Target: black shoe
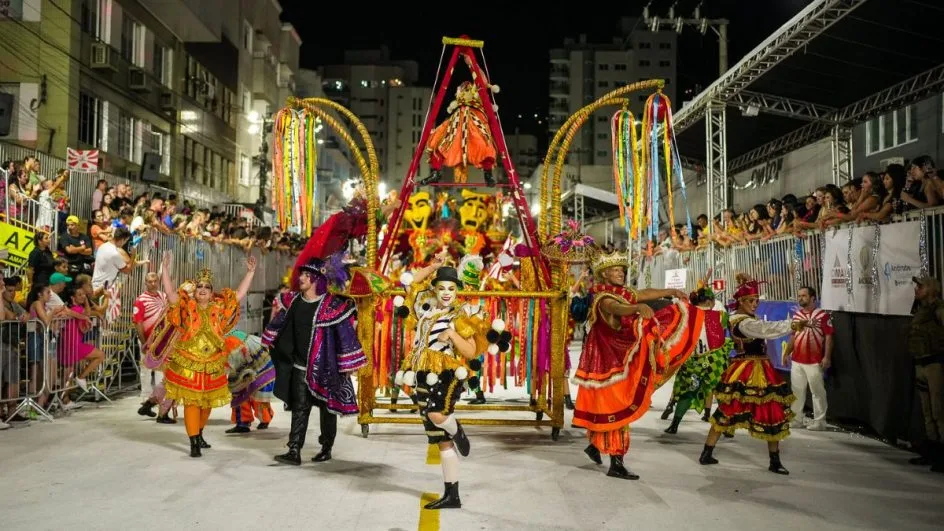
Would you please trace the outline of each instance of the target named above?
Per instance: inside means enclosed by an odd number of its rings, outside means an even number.
[[[600,451],[596,447],[591,444],[585,448],[584,452],[592,461],[598,465],[602,465],[602,459]]]
[[[777,474],[785,475],[789,475],[789,471],[782,465],[779,455],[779,451],[777,452],[769,452],[770,460],[768,470]]]
[[[204,430],[200,430],[200,432],[197,437],[201,448],[205,449],[209,449],[213,447],[210,444],[206,442],[202,435],[203,431]]]
[[[489,169],[487,170],[483,170],[483,175],[487,185],[491,187],[495,186],[495,181],[493,177],[492,171],[493,170]]]
[[[460,455],[464,457],[468,456],[470,452],[470,442],[461,424],[458,420],[456,422],[457,430],[456,434],[452,436],[453,441],[456,448]]]
[[[243,426],[238,426],[238,425],[234,427],[225,431],[225,433],[230,434],[243,434],[248,433],[251,431],[249,427]]]
[[[475,392],[475,396],[476,395],[474,399],[469,400],[469,404],[475,405],[479,405],[487,403],[484,393],[484,391],[479,390]]]
[[[442,174],[440,170],[432,170],[429,176],[419,181],[419,185],[421,186],[439,182],[442,178]]]
[[[461,508],[461,502],[458,490],[458,482],[453,483],[444,483],[445,487],[445,491],[443,497],[433,502],[426,504],[423,508],[430,510],[434,510],[454,508]]]
[[[202,457],[200,441],[199,440],[199,436],[190,436],[190,457],[195,458]]]
[[[148,400],[142,403],[140,408],[137,411],[138,414],[142,416],[152,417],[152,418],[157,416],[157,413],[154,412],[153,409],[156,404],[153,403]]]
[[[176,420],[170,417],[166,414],[157,417],[156,420],[157,423],[166,424],[176,424],[177,422]]]
[[[611,462],[610,467],[607,473],[607,476],[612,477],[629,480],[638,480],[639,476],[628,470],[624,465],[622,456],[611,455],[610,458]]]
[[[708,409],[707,408],[701,418],[702,422],[710,422],[710,410]]]
[[[289,447],[289,451],[284,454],[275,456],[274,459],[280,463],[292,465],[297,466],[301,465],[301,460],[300,456],[299,449],[294,447]]]
[[[332,459],[332,455],[331,452],[332,448],[329,444],[328,446],[323,446],[320,452],[313,457],[312,460],[314,462],[324,462],[328,461]]]
[[[668,428],[664,430],[664,433],[671,434],[676,434],[680,423],[681,419],[680,417],[674,417],[672,422]]]
[[[675,402],[674,401],[670,401],[667,405],[661,416],[662,421],[663,420],[667,420],[672,413],[673,413],[674,409]]]
[[[574,410],[575,406],[573,401],[571,395],[568,394],[564,396],[564,404],[566,409],[570,410]]]
[[[701,454],[699,458],[699,463],[702,465],[712,465],[717,464],[720,462],[712,456],[713,451],[715,447],[711,446],[705,445]]]
[[[269,427],[269,423],[264,422],[260,422],[258,426],[257,425],[257,430],[264,430],[268,428]]]

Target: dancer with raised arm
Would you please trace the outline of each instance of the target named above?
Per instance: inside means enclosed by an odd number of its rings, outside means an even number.
[[[190,441],[191,457],[201,457],[201,450],[211,448],[202,435],[212,409],[229,404],[231,397],[228,385],[227,356],[239,340],[227,335],[239,322],[240,302],[248,293],[257,265],[255,257],[250,256],[247,261],[247,271],[236,291],[226,288],[214,294],[213,274],[205,267],[193,282],[195,286],[193,293],[175,287],[170,275],[172,255],[166,251],[163,257],[161,279],[169,305],[161,332],[155,331],[149,340],[149,348],[155,358],[164,358],[164,383],[167,398],[184,405],[184,421]],[[170,349],[166,355],[157,351]]]

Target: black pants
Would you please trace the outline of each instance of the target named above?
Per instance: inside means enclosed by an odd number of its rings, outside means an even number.
[[[319,410],[320,420],[320,430],[319,443],[324,447],[332,448],[337,432],[337,417],[327,409],[326,403],[312,396],[307,384],[304,371],[295,369],[292,375],[290,409],[292,414],[291,427],[288,446],[299,450],[304,447],[311,409],[316,406]]]

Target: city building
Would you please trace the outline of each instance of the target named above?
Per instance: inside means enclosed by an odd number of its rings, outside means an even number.
[[[0,92],[13,95],[13,119],[10,130],[0,141],[66,159],[66,148],[100,149],[100,170],[130,180],[146,180],[180,190],[189,197],[209,203],[256,200],[257,194],[238,185],[246,159],[259,153],[263,136],[242,134],[258,98],[273,105],[261,116],[268,116],[293,90],[293,74],[297,71],[299,39],[291,26],[280,23],[277,0],[238,0],[236,9],[226,0],[23,0],[0,5],[0,31],[5,36],[0,43]],[[147,153],[160,158],[156,175],[142,171]]]
[[[541,162],[542,153],[539,152],[537,135],[520,133],[517,129],[514,133],[505,135],[506,146],[520,181],[526,184],[529,189],[532,186],[531,177],[535,170]],[[503,173],[503,167],[500,162],[496,164],[498,169],[495,174]]]
[[[383,181],[390,190],[398,189],[401,185],[421,134],[426,111],[429,104],[431,89],[415,86],[418,79],[418,64],[414,61],[399,61],[390,59],[389,49],[383,48],[376,50],[361,50],[344,52],[343,64],[322,66],[319,70],[323,84],[324,93],[331,99],[347,107],[362,120],[372,139],[380,164]]]
[[[562,47],[550,50],[549,129],[551,135],[555,134],[570,115],[612,90],[636,81],[652,79],[664,79],[666,83],[664,91],[677,109],[679,104],[675,101],[677,33],[669,31],[652,32],[642,26],[633,18],[623,18],[621,22],[621,35],[615,37],[608,43],[590,43],[584,34],[575,39],[566,39]],[[571,148],[572,160],[579,158],[579,164],[611,165],[611,151],[610,116],[597,112],[592,123],[584,126]],[[640,121],[645,100],[650,93],[635,93],[630,96],[629,109]]]

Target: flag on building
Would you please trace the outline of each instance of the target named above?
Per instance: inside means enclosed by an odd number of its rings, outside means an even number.
[[[98,171],[99,155],[99,150],[78,150],[71,148],[67,148],[67,164],[69,170],[77,172],[93,173]]]

